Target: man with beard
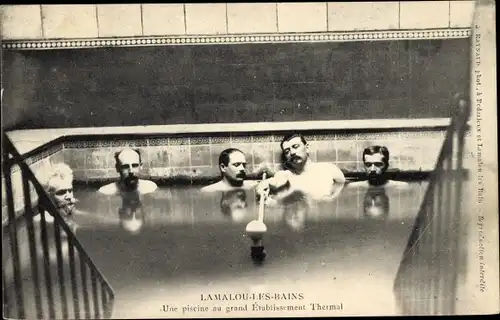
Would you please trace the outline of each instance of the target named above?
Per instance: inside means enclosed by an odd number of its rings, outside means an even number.
[[[295,133],[284,137],[280,144],[282,152],[284,170],[279,171],[271,178],[260,183],[258,187],[258,193],[280,193],[283,197],[294,192],[301,192],[314,198],[329,198],[336,197],[340,192],[346,180],[342,171],[334,163],[314,163],[309,156],[308,144],[304,137],[300,134]]]
[[[408,186],[408,183],[400,181],[390,180],[386,173],[389,167],[389,160],[390,154],[387,147],[375,145],[365,148],[362,155],[366,176],[366,180],[350,183],[348,187],[404,187]]]
[[[71,168],[67,165],[63,163],[59,163],[52,166],[52,167],[44,182],[44,189],[52,200],[61,215],[65,218],[69,217],[74,213],[76,200],[73,194],[73,173]],[[42,208],[40,211],[45,215],[46,222],[53,222],[53,216]],[[42,218],[39,213],[38,215],[34,217],[34,221],[38,221]]]
[[[234,148],[230,148],[221,152],[219,159],[219,167],[222,178],[219,182],[212,184],[202,188],[201,191],[204,192],[229,191],[237,189],[249,189],[254,187],[257,183],[256,181],[251,181],[245,180],[246,176],[246,158],[244,154],[241,150]]]
[[[120,176],[119,181],[111,183],[100,188],[99,192],[108,195],[112,195],[123,192],[137,192],[140,194],[145,194],[153,192],[157,189],[157,184],[149,180],[139,179],[138,175],[142,167],[141,156],[140,151],[128,148],[116,153],[115,154],[115,167]]]

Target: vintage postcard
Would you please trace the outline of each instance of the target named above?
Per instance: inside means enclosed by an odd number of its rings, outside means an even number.
[[[383,1],[379,2],[175,3],[163,4],[1,5],[2,127],[2,252],[3,316],[10,319],[104,319],[389,316],[494,314],[499,312],[499,261],[495,3],[491,1]]]

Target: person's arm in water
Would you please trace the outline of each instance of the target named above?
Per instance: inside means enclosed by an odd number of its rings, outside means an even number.
[[[261,181],[257,186],[256,190],[258,194],[263,193],[261,192],[271,193],[275,193],[289,185],[288,171],[278,171],[274,176],[268,179]]]

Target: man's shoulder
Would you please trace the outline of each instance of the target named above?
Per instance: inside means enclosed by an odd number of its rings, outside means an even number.
[[[278,171],[274,174],[273,178],[274,177],[281,177],[279,176],[284,177],[282,176],[287,177],[294,174],[293,173],[291,170],[285,169],[283,169]]]
[[[318,163],[314,163],[315,167],[315,172],[320,172],[331,178],[337,182],[341,183],[345,183],[345,178],[344,174],[340,168],[335,164],[331,162],[316,162]]]
[[[152,181],[148,180],[143,180],[141,179],[139,183],[140,183],[140,186],[139,186],[141,194],[148,193],[155,191],[158,187],[156,183]]]
[[[245,180],[242,187],[234,187],[228,186],[222,181],[220,181],[204,187],[200,189],[200,191],[205,192],[224,192],[239,189],[250,189],[254,187],[258,184],[258,181],[252,180]]]
[[[331,162],[314,162],[313,164],[315,168],[328,169],[339,169],[339,167],[335,164]]]
[[[116,182],[114,182],[109,184],[108,184],[101,187],[98,191],[103,194],[107,195],[111,195],[116,193],[118,191],[118,187]]]
[[[200,190],[203,192],[213,192],[220,191],[222,185],[222,181],[220,181],[203,187]]]
[[[245,180],[243,185],[244,185],[245,190],[246,189],[250,189],[258,185],[259,182],[255,180]]]
[[[410,184],[408,182],[395,180],[390,180],[388,184],[388,186],[398,188],[406,188],[410,186]]]

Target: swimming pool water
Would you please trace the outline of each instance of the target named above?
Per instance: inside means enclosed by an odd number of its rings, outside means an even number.
[[[303,303],[343,304],[342,314],[397,314],[392,288],[394,279],[428,182],[413,182],[406,190],[388,190],[384,192],[368,192],[364,190],[344,188],[338,197],[331,201],[304,201],[298,198],[285,204],[266,207],[265,222],[268,230],[263,239],[267,257],[262,265],[253,263],[250,257],[251,240],[245,234],[245,227],[248,222],[257,218],[257,203],[254,191],[228,193],[201,194],[198,187],[162,187],[152,194],[145,195],[140,198],[101,195],[94,189],[80,189],[75,191],[81,213],[74,217],[78,225],[76,235],[98,267],[114,288],[116,296],[113,317],[128,318],[169,316],[161,308],[166,304],[180,307],[188,305],[198,306],[209,305],[202,297],[212,293],[279,292],[304,293]],[[248,312],[224,312],[218,316],[249,316]],[[225,306],[239,306],[246,301],[220,302]],[[188,312],[183,316],[194,316],[198,314]],[[330,313],[319,311],[318,316]],[[259,317],[259,311],[251,314]]]

